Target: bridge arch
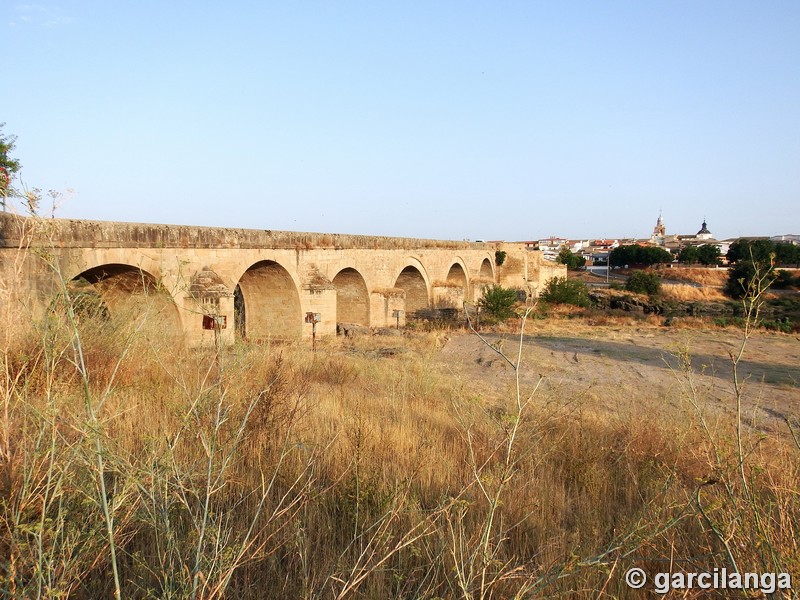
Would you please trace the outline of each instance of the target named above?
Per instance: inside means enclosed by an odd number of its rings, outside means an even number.
[[[182,332],[182,323],[181,316],[172,296],[154,275],[137,266],[121,263],[108,263],[86,269],[72,278],[67,287],[73,300],[73,307],[77,312],[79,318],[98,318],[105,321],[111,320],[119,324],[127,322],[139,324],[143,319],[145,328],[177,335]]]
[[[455,261],[451,264],[446,277],[446,281],[451,284],[458,284],[463,289],[465,299],[468,295],[469,285],[469,280],[468,271],[463,261],[460,257],[456,257]]]
[[[450,266],[445,277],[446,289],[447,290],[445,303],[454,307],[460,308],[463,302],[471,300],[469,292],[470,288],[468,271],[460,257],[456,257],[454,261]]]
[[[287,338],[301,337],[302,323],[300,297],[297,284],[289,271],[276,261],[270,260],[262,260],[253,264],[239,277],[234,289],[234,322],[238,334],[249,339],[265,339],[270,337]]]
[[[479,278],[484,279],[495,281],[494,271],[494,267],[492,261],[487,257],[481,261],[479,269]]]
[[[370,323],[370,309],[369,292],[365,279],[359,271],[351,266],[340,270],[333,279],[332,283],[336,290],[336,322],[354,323],[368,327]]]
[[[403,289],[405,293],[405,308],[406,314],[410,316],[413,313],[419,310],[430,308],[430,282],[423,266],[417,259],[411,259],[399,273],[395,280],[394,287]]]

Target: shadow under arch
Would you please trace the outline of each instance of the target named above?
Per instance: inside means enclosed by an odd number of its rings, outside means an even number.
[[[491,262],[489,258],[484,258],[480,266],[479,272],[479,276],[481,279],[494,281],[494,271]]]
[[[399,274],[393,287],[403,289],[405,293],[405,310],[407,315],[411,316],[417,311],[426,309],[430,307],[430,296],[427,281],[421,270],[413,265],[408,265]]]
[[[72,279],[67,286],[78,319],[95,319],[137,323],[143,318],[157,330],[176,335],[182,334],[181,316],[172,296],[151,273],[132,265],[116,263],[110,263],[87,269]]]
[[[332,283],[336,290],[337,305],[336,312],[336,323],[353,323],[368,327],[370,323],[370,309],[368,288],[364,279],[360,272],[353,267],[343,268],[333,279]]]
[[[466,270],[465,269],[461,262],[454,262],[450,267],[446,277],[446,281],[451,284],[459,285],[463,289],[464,298],[468,299],[469,282]]]
[[[296,284],[288,271],[276,261],[264,260],[252,265],[243,273],[234,289],[234,319],[237,335],[250,340],[266,339],[271,337],[289,339],[299,338],[302,332],[302,323],[300,297]]]

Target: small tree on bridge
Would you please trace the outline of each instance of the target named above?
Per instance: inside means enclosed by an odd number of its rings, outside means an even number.
[[[2,199],[3,210],[5,210],[6,204],[6,200],[12,190],[11,185],[11,181],[21,167],[19,160],[9,157],[9,153],[13,150],[15,146],[16,136],[6,136],[1,131],[5,124],[0,122],[0,195]]]

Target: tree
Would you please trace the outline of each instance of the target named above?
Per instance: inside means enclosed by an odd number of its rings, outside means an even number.
[[[586,261],[585,258],[572,252],[567,246],[563,246],[561,249],[557,258],[557,262],[565,265],[569,269],[575,269],[583,267]]]
[[[735,267],[729,271],[728,280],[725,287],[725,293],[734,298],[744,298],[751,294],[754,285],[757,285],[758,289],[764,291],[774,282],[775,278],[774,269],[770,263],[766,265],[758,261],[746,260],[739,259]]]
[[[717,266],[720,262],[720,256],[721,254],[719,249],[716,245],[706,244],[699,247],[697,251],[699,262],[707,266]]]
[[[752,291],[753,287],[756,283],[759,290],[765,291],[774,281],[776,276],[774,268],[776,253],[776,244],[769,240],[743,240],[732,243],[726,256],[730,262],[735,264],[734,268],[729,270],[728,277],[725,288],[725,293],[734,298],[746,298]]]
[[[639,271],[635,271],[628,279],[626,283],[625,289],[632,292],[651,295],[656,295],[660,291],[661,283],[661,279],[658,274],[653,272]]]
[[[775,243],[775,260],[778,265],[787,266],[800,264],[800,246],[790,243]]]
[[[687,246],[682,248],[678,256],[678,261],[683,264],[695,264],[700,262],[699,252],[697,246]]]
[[[715,245],[709,244],[705,244],[701,246],[686,246],[680,252],[678,258],[679,262],[686,264],[692,264],[699,263],[708,266],[719,264],[720,253],[719,248]]]
[[[638,265],[650,266],[654,264],[665,263],[670,263],[674,260],[672,254],[668,251],[658,247],[652,246],[630,245],[626,245],[618,247],[611,251],[610,256],[611,266]]]
[[[554,277],[547,281],[545,288],[540,295],[541,300],[554,304],[568,304],[583,307],[589,307],[591,303],[586,285],[579,281],[569,279],[565,277]]]
[[[8,195],[11,180],[21,167],[19,160],[9,157],[9,153],[13,150],[15,146],[16,136],[7,136],[2,133],[2,129],[6,123],[0,123],[0,196],[2,196],[3,208],[5,208],[5,201]]]
[[[767,239],[759,240],[750,240],[743,239],[734,241],[731,245],[726,255],[727,260],[731,263],[737,263],[741,261],[753,261],[761,265],[771,264],[773,256],[776,252],[775,243]]]
[[[516,315],[513,308],[518,298],[516,290],[505,288],[497,284],[493,284],[484,288],[481,298],[478,303],[489,315],[499,320],[504,320]]]

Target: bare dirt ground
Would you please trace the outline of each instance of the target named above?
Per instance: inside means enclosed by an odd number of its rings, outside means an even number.
[[[538,398],[573,404],[577,410],[590,410],[613,415],[628,414],[670,416],[681,418],[696,411],[695,405],[720,420],[734,415],[735,399],[730,353],[737,353],[743,340],[741,331],[733,329],[673,329],[655,326],[593,326],[569,321],[549,320],[528,322],[524,336],[520,371],[523,393],[530,393],[540,376],[544,377],[537,393]],[[739,379],[744,381],[743,410],[746,422],[758,430],[789,433],[784,419],[800,417],[800,337],[759,331],[750,338],[739,366]],[[491,403],[514,393],[514,368],[473,334],[450,335],[439,355],[476,395]],[[485,339],[515,360],[519,346],[519,335],[486,332]],[[682,353],[689,361],[680,360]]]

